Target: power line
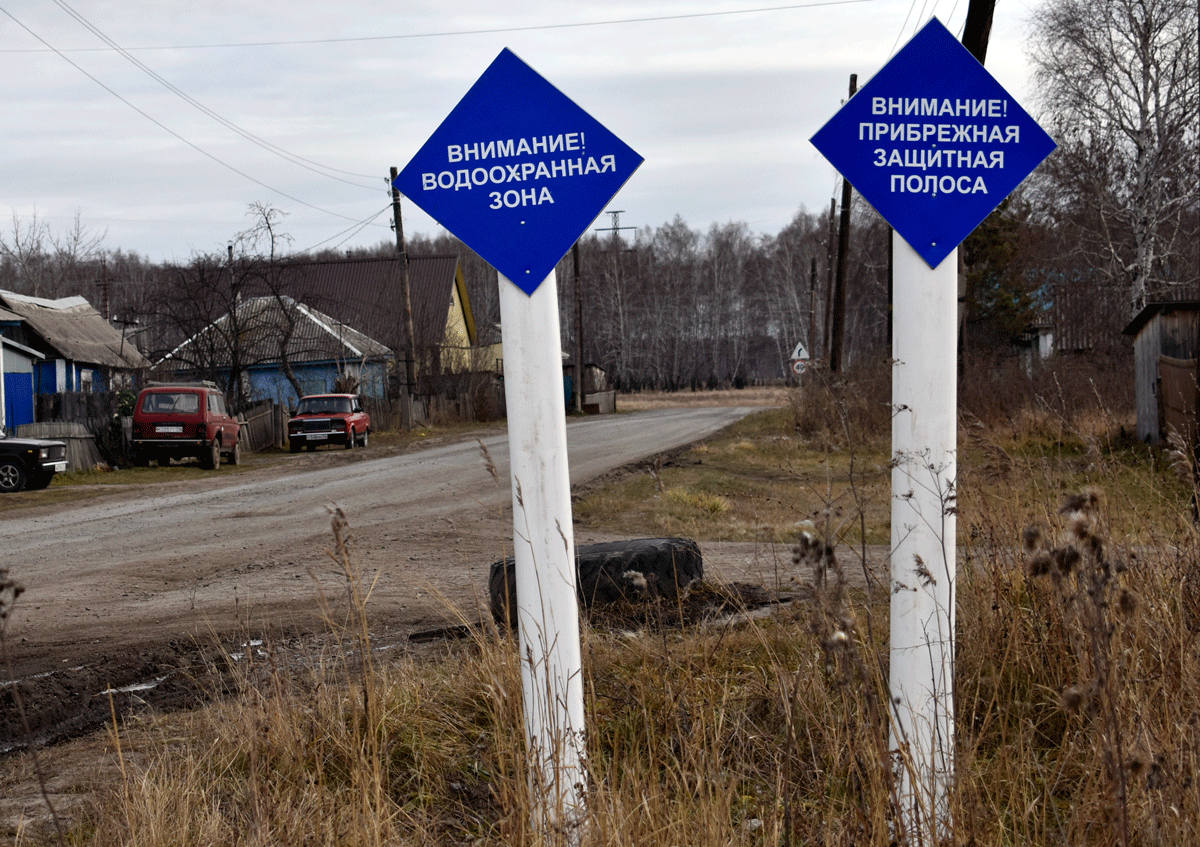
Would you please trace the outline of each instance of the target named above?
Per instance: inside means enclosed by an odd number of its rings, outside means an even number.
[[[392,210],[392,204],[390,200],[387,205],[369,217],[342,231],[337,233],[330,237],[308,247],[299,252],[304,253],[311,252],[335,239],[345,235],[346,237],[329,249],[336,249],[371,224],[382,214]]]
[[[146,75],[189,104],[222,125],[269,152],[319,175],[361,188],[369,187],[332,175],[329,171],[370,179],[369,175],[353,173],[324,165],[289,152],[259,137],[228,120],[194,98],[133,56],[63,0],[53,0],[59,7]]]
[[[328,215],[354,222],[354,218],[316,206],[269,185],[215,156],[176,132],[141,109],[48,43],[1,6],[0,12],[9,18],[65,61],[120,101],[158,127],[205,157],[249,181],[290,201]]]
[[[816,0],[813,2],[747,9],[716,11],[568,23],[442,31],[369,36],[288,40],[126,47],[130,51],[157,50],[189,50],[256,47],[296,46],[434,38],[526,32],[648,23],[810,9],[879,2],[883,0]],[[0,53],[46,52],[40,49],[0,49]],[[73,48],[62,52],[97,52],[104,48]]]

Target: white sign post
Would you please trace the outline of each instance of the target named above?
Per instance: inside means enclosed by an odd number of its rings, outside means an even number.
[[[562,372],[556,275],[553,271],[530,296],[503,276],[499,275],[499,296],[504,339],[504,374],[510,451],[514,556],[526,732],[532,764],[530,776],[535,815],[541,822],[554,821],[560,828],[574,825],[583,809],[584,767],[583,685]]]
[[[956,525],[957,245],[1056,147],[1053,141],[936,18],[931,20],[812,138],[814,144],[900,234],[893,247],[894,290],[891,557],[891,747],[898,784],[898,835],[915,844],[937,844],[951,833],[950,794],[954,777],[954,684]]]
[[[504,49],[392,183],[399,190],[465,242],[498,271],[514,516],[514,560],[525,720],[534,822],[548,839],[577,840],[585,789],[583,687],[575,559],[567,453],[564,391],[555,265],[644,160],[511,52]]]
[[[938,843],[949,824],[948,794],[954,771],[954,669],[956,526],[956,406],[957,250],[933,269],[902,239],[893,239],[893,269],[896,292],[893,320],[904,330],[893,332],[891,561],[890,690],[894,718],[890,748],[898,753],[896,764],[902,815],[914,843]]]

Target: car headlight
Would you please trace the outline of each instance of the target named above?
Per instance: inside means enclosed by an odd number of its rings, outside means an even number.
[[[39,450],[39,460],[45,460],[49,458],[50,451],[49,448],[44,447]]]

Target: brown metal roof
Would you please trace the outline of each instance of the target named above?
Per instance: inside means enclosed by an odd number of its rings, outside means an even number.
[[[290,261],[280,266],[279,289],[300,302],[315,308],[395,350],[401,350],[405,339],[402,326],[400,258],[387,258],[316,261]],[[454,255],[409,257],[409,274],[415,347],[419,349],[443,343],[452,296],[456,286],[460,287],[470,335],[474,339],[474,328],[462,283],[458,257]]]
[[[130,340],[124,338],[82,296],[53,300],[30,297],[0,290],[0,305],[17,314],[63,357],[82,364],[90,364],[125,369],[147,368],[150,364]]]

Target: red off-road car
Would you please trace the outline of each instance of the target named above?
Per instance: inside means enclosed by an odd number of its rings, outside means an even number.
[[[197,458],[203,468],[212,469],[218,468],[223,454],[231,466],[241,463],[240,422],[229,414],[224,397],[217,385],[211,382],[192,383],[156,383],[144,388],[138,396],[133,417],[132,449],[134,465],[145,467],[155,458],[160,466],[168,466],[172,459]]]
[[[311,451],[324,444],[341,444],[347,449],[368,446],[371,423],[369,414],[364,411],[358,397],[350,394],[324,394],[306,396],[300,400],[296,411],[288,424],[289,448],[294,454],[304,448]]]

